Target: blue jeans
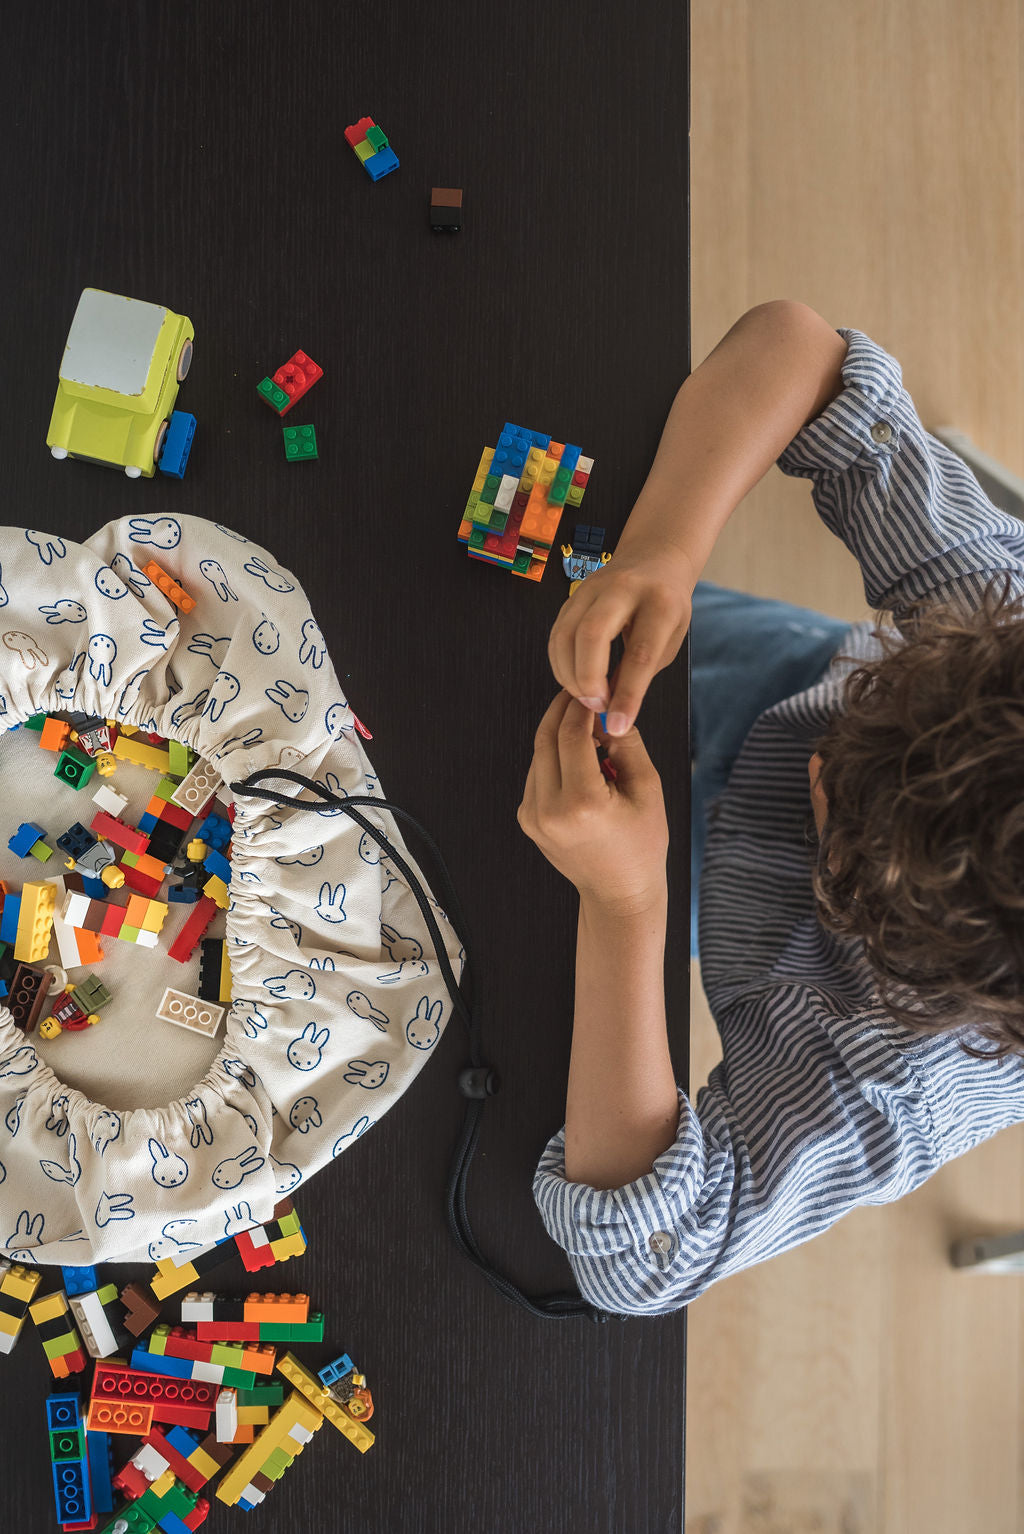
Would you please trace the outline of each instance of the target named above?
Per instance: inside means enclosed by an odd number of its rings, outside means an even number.
[[[761,598],[700,581],[694,590],[690,638],[691,680],[691,956],[697,957],[697,921],[699,878],[703,862],[709,806],[725,787],[734,762],[755,720],[767,709],[815,684],[823,676],[851,624],[779,601]]]

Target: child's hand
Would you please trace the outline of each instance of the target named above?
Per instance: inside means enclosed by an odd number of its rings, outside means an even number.
[[[693,574],[688,561],[677,551],[668,549],[654,553],[617,552],[609,564],[585,579],[562,608],[549,636],[549,659],[556,679],[576,698],[596,712],[607,711],[608,734],[621,737],[634,722],[651,678],[676,657],[690,623]],[[619,666],[610,702],[608,679],[611,643],[621,632],[625,638],[625,653]]]
[[[542,718],[535,737],[535,750],[517,817],[520,825],[549,861],[585,897],[594,897],[604,904],[642,905],[664,890],[668,832],[660,780],[636,729],[609,744],[608,758],[618,775],[613,783],[604,777],[597,756],[593,713],[563,691],[558,694]]]

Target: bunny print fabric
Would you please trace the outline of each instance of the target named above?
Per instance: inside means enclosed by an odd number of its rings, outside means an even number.
[[[235,804],[226,935],[234,991],[219,1054],[189,1092],[159,1107],[111,1108],[62,1082],[48,1060],[0,1002],[0,1252],[21,1261],[72,1264],[186,1254],[269,1216],[274,1204],[366,1132],[395,1102],[429,1058],[449,1018],[451,1005],[428,931],[404,877],[374,840],[334,805],[301,813],[240,795]],[[108,525],[80,546],[41,532],[7,528],[0,533],[0,733],[38,713],[86,712],[185,742],[228,783],[276,766],[295,770],[339,796],[382,794],[315,619],[296,578],[267,552],[227,528],[194,518],[134,516]],[[175,609],[143,571],[155,559],[197,602],[188,616]],[[390,814],[364,810],[419,874]],[[431,899],[456,977],[462,957],[455,932]],[[264,785],[303,798],[295,783],[270,780]],[[186,968],[176,986],[195,989],[194,973]]]

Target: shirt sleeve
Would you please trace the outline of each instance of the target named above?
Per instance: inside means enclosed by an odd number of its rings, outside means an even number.
[[[925,1181],[942,1161],[927,1095],[908,1061],[860,1018],[853,1066],[826,1033],[808,1029],[800,1046],[781,1050],[763,1029],[764,1049],[758,1048],[754,1019],[742,1059],[721,1061],[697,1095],[695,1109],[680,1090],[678,1137],[645,1177],[610,1191],[565,1180],[564,1129],[547,1144],[533,1181],[534,1197],[549,1235],[565,1250],[583,1296],[600,1308],[617,1314],[662,1314],[684,1307],[719,1280],[809,1240],[859,1205],[895,1201]]]
[[[991,578],[1010,572],[1013,591],[1024,591],[1024,523],[993,505],[966,464],[947,447],[924,430],[911,397],[903,387],[900,365],[884,349],[858,330],[839,329],[849,348],[842,367],[843,391],[794,438],[777,461],[782,473],[811,479],[815,507],[826,526],[846,544],[860,564],[867,599],[872,608],[892,611],[898,626],[909,605],[920,600],[962,600],[973,609]]]

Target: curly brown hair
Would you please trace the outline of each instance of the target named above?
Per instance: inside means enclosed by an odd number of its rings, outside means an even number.
[[[822,760],[820,783],[829,805],[813,879],[823,924],[840,934],[861,939],[882,1000],[898,1022],[929,1034],[968,1026],[997,1047],[980,1051],[961,1041],[965,1053],[986,1060],[1024,1052],[1024,597],[1012,597],[1010,578],[990,582],[979,609],[921,603],[904,624],[904,636],[879,628],[884,655],[857,667],[846,679],[843,705],[818,747]]]

